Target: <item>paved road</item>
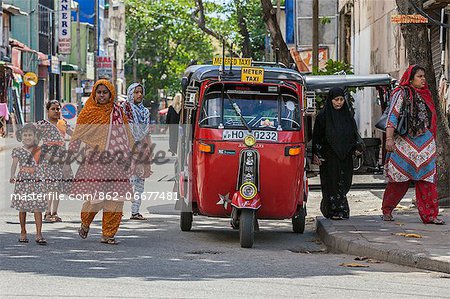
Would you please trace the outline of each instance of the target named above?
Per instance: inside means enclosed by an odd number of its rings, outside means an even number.
[[[315,235],[313,223],[309,223],[305,235],[292,234],[289,221],[261,221],[261,232],[256,234],[254,249],[241,249],[238,244],[238,233],[230,229],[226,220],[197,217],[193,232],[179,232],[178,217],[174,215],[153,215],[148,222],[123,221],[118,238],[123,242],[116,247],[99,243],[100,233],[100,223],[96,222],[87,240],[80,240],[77,235],[78,220],[76,216],[72,219],[66,215],[64,223],[44,225],[49,243],[45,248],[32,243],[21,245],[16,242],[18,226],[15,216],[2,217],[0,241],[0,281],[1,297],[125,297],[129,298],[150,297],[232,297],[236,296],[255,297],[291,297],[296,296],[342,298],[349,296],[368,297],[449,297],[449,276],[407,268],[386,263],[377,264],[358,262],[368,268],[349,268],[339,264],[355,262],[352,256],[328,254]]]
[[[292,233],[290,221],[260,221],[261,232],[256,234],[254,249],[240,249],[238,233],[229,227],[228,220],[199,217],[194,218],[193,232],[181,232],[178,227],[178,218],[171,203],[164,202],[146,202],[143,207],[151,212],[149,220],[144,222],[130,222],[125,217],[117,238],[123,242],[116,247],[99,243],[100,233],[100,220],[95,221],[87,240],[80,240],[75,230],[79,225],[79,202],[62,202],[60,212],[65,221],[57,224],[45,224],[44,231],[49,243],[45,248],[32,242],[24,245],[17,243],[19,229],[15,212],[5,208],[0,211],[0,298],[27,297],[60,297],[83,298],[95,297],[160,298],[192,298],[245,296],[250,297],[326,297],[330,298],[361,297],[391,297],[400,298],[423,297],[450,298],[448,275],[430,272],[384,263],[356,262],[367,267],[359,268],[343,267],[341,263],[355,263],[353,256],[329,254],[315,235],[312,217],[318,214],[317,207],[319,194],[312,193],[310,203],[310,216],[305,234],[299,235]],[[368,213],[379,213],[373,207],[377,192],[364,191],[350,195],[352,207]],[[170,173],[170,166],[162,166],[146,186],[161,190],[170,190],[171,183],[162,178]],[[32,241],[34,228],[29,224],[29,236]],[[7,207],[3,200],[0,206]]]

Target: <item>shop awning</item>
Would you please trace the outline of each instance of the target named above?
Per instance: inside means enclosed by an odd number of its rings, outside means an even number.
[[[38,54],[39,61],[39,65],[48,66],[52,65],[51,64],[49,58],[48,60],[48,55],[41,52],[37,52]]]
[[[14,6],[10,4],[8,4],[2,3],[2,7],[3,11],[5,11],[13,15],[17,16],[21,15],[24,16],[28,16],[28,13],[27,13],[23,11],[18,7]]]
[[[6,66],[13,70],[13,72],[22,76],[24,75],[24,72],[19,68],[15,66],[12,65],[8,65]]]
[[[64,63],[62,65],[62,72],[65,73],[73,73],[75,74],[79,72],[79,67],[77,65]]]
[[[9,42],[11,46],[11,47],[16,48],[21,51],[36,53],[37,53],[39,61],[39,65],[48,66],[50,66],[50,62],[48,58],[48,55],[37,51],[32,49],[23,43],[19,42],[19,41],[14,39],[10,39]]]

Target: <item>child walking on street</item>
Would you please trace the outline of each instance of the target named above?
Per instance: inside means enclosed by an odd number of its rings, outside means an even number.
[[[19,142],[22,142],[23,146],[12,149],[12,155],[13,160],[11,165],[10,182],[15,184],[14,193],[11,199],[11,207],[19,211],[19,218],[21,230],[19,242],[24,243],[28,243],[26,227],[26,212],[34,213],[36,228],[36,243],[40,245],[46,245],[47,241],[43,238],[42,231],[42,212],[46,210],[47,206],[47,200],[42,198],[39,160],[41,151],[39,146],[40,134],[37,128],[32,124],[27,124],[22,129],[17,132],[17,138]],[[20,168],[16,176],[17,165]]]

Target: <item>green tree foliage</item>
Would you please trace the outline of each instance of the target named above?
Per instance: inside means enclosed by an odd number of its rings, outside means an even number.
[[[145,84],[147,94],[146,99],[156,99],[158,89],[163,89],[172,94],[180,90],[180,76],[191,60],[204,61],[211,58],[213,49],[209,37],[205,34],[192,22],[190,14],[193,8],[193,2],[188,0],[154,0],[150,1],[140,0],[126,0],[126,13],[127,25],[126,29],[127,39],[127,49],[128,57],[134,54],[138,58],[137,79]],[[127,82],[131,83],[133,79],[132,63],[134,59],[129,59],[126,65]]]
[[[198,1],[190,0],[126,0],[126,7],[127,61],[126,66],[127,83],[131,83],[133,79],[133,53],[138,58],[137,72],[137,80],[142,81],[145,85],[147,93],[146,100],[157,98],[157,89],[165,89],[171,96],[180,90],[180,79],[184,70],[193,59],[201,63],[210,61],[214,55],[221,53],[221,42],[200,28],[196,21],[199,17],[198,10]],[[261,60],[264,56],[265,26],[262,16],[261,6],[259,0],[229,0],[225,1],[211,0],[203,0],[204,21],[207,28],[225,38],[229,44],[234,43],[233,51],[238,54],[242,53],[242,49],[244,38],[241,33],[239,20],[243,19],[249,33],[250,47],[250,57],[256,60]]]
[[[233,52],[239,55],[242,55],[255,60],[261,60],[264,56],[264,48],[266,31],[264,21],[262,17],[262,8],[259,0],[229,0],[222,2],[218,0],[195,0],[196,4],[196,9],[193,15],[193,20],[201,23],[203,13],[204,17],[204,31],[218,39],[218,36],[225,39],[228,44],[233,44]],[[248,41],[247,46],[245,42],[247,37]]]
[[[341,61],[329,59],[327,61],[324,69],[317,71],[313,71],[313,75],[347,75],[354,74],[353,71],[352,66],[349,64]],[[317,94],[316,97],[316,107],[321,110],[327,98],[327,94]],[[356,92],[357,88],[349,88],[349,92]],[[350,101],[350,105],[353,106],[354,99],[351,96]]]
[[[261,61],[264,57],[265,46],[266,30],[264,21],[262,17],[262,9],[261,4],[259,0],[236,0],[228,7],[234,16],[233,20],[236,22],[235,29],[237,31],[239,31],[238,23],[239,19],[239,8],[242,9],[242,15],[246,24],[249,33],[250,47],[250,58]],[[244,37],[238,33],[235,38],[237,44],[240,45],[242,44]]]

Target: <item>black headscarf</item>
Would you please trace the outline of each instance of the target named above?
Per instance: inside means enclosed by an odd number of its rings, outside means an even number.
[[[338,87],[334,87],[329,91],[329,95],[324,110],[326,125],[326,138],[330,146],[342,161],[347,155],[356,145],[356,129],[357,131],[356,123],[350,111],[346,101],[344,103],[341,109],[337,110],[333,108],[332,99],[341,96],[345,98],[344,94],[344,90]]]

